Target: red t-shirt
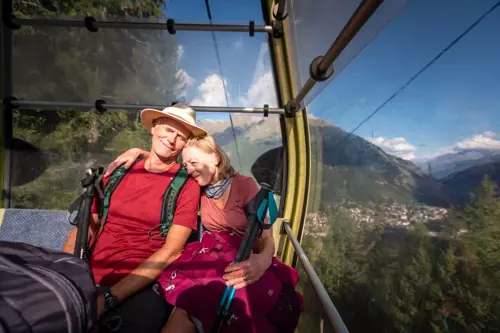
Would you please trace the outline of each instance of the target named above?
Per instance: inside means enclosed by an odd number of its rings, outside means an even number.
[[[151,234],[158,237],[163,195],[181,165],[177,163],[164,173],[156,173],[148,172],[144,167],[145,160],[141,160],[130,169],[112,194],[106,223],[100,236],[96,243],[90,262],[96,285],[111,286],[128,274],[164,245],[165,238],[152,239],[148,236],[149,230],[155,228]],[[189,178],[178,196],[176,209],[174,215],[173,224],[181,225],[196,230],[198,207],[200,196],[200,188],[195,180]],[[101,202],[94,199],[92,207],[92,213],[97,213],[97,206]],[[103,181],[103,186],[108,182],[106,177]]]

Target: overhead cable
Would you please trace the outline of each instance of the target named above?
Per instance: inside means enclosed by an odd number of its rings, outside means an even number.
[[[342,143],[348,138],[363,125],[368,121],[390,102],[405,89],[418,77],[455,45],[458,42],[464,37],[475,27],[490,14],[496,9],[500,6],[500,1],[495,4],[472,24],[468,28],[449,44],[440,52],[429,62],[420,70],[414,75],[402,86],[362,121],[351,131],[332,148],[334,149]]]
[[[212,30],[212,36],[214,43],[216,54],[216,56],[218,63],[221,79],[223,89],[226,103],[226,106],[229,107],[229,102],[226,87],[225,85],[223,72],[218,46],[215,34]],[[234,140],[238,161],[241,169],[243,167],[238,147],[238,145],[233,122],[231,114],[228,115],[230,120],[232,133]],[[209,0],[205,0],[206,9],[210,24],[212,24],[212,17],[209,2]]]

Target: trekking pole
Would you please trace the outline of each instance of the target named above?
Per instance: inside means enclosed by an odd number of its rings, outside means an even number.
[[[77,232],[74,253],[74,255],[82,259],[87,259],[88,239],[90,212],[93,199],[95,194],[96,184],[99,177],[103,171],[103,167],[97,168],[89,168],[86,173],[86,177],[81,180],[81,184],[84,189],[84,192],[78,213],[80,220],[77,226]]]
[[[247,205],[248,213],[251,217],[249,224],[246,230],[235,259],[235,263],[239,263],[248,259],[255,245],[257,238],[265,228],[263,223],[268,210],[269,208],[270,216],[270,220],[269,229],[277,218],[277,211],[276,204],[274,200],[274,194],[267,183],[261,183],[261,188],[254,199]],[[226,286],[217,310],[217,314],[216,319],[211,329],[211,333],[217,333],[221,332],[222,327],[228,319],[229,312],[236,290],[233,286]]]

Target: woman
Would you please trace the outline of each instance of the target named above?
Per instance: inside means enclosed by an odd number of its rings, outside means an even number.
[[[270,230],[264,230],[257,242],[253,253],[247,261],[237,264],[233,263],[238,249],[248,223],[244,207],[258,193],[258,187],[254,179],[235,172],[227,156],[216,144],[211,136],[191,138],[186,144],[182,154],[183,163],[190,176],[194,178],[203,189],[200,204],[201,218],[205,229],[200,243],[191,243],[186,246],[182,255],[168,267],[158,280],[162,288],[161,293],[165,300],[177,307],[162,332],[209,332],[216,315],[216,310],[226,285],[231,285],[237,290],[231,308],[231,316],[221,332],[293,332],[297,324],[302,305],[301,296],[294,289],[298,281],[297,272],[274,257],[274,240]],[[147,152],[137,149],[132,149],[117,158],[110,168],[126,162],[129,164],[141,155],[147,157]]]

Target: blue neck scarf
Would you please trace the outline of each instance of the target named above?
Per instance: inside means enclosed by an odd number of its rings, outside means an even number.
[[[230,177],[215,183],[217,184],[208,185],[204,187],[204,191],[206,195],[208,198],[219,199],[225,192],[231,183],[231,181],[232,177]]]

